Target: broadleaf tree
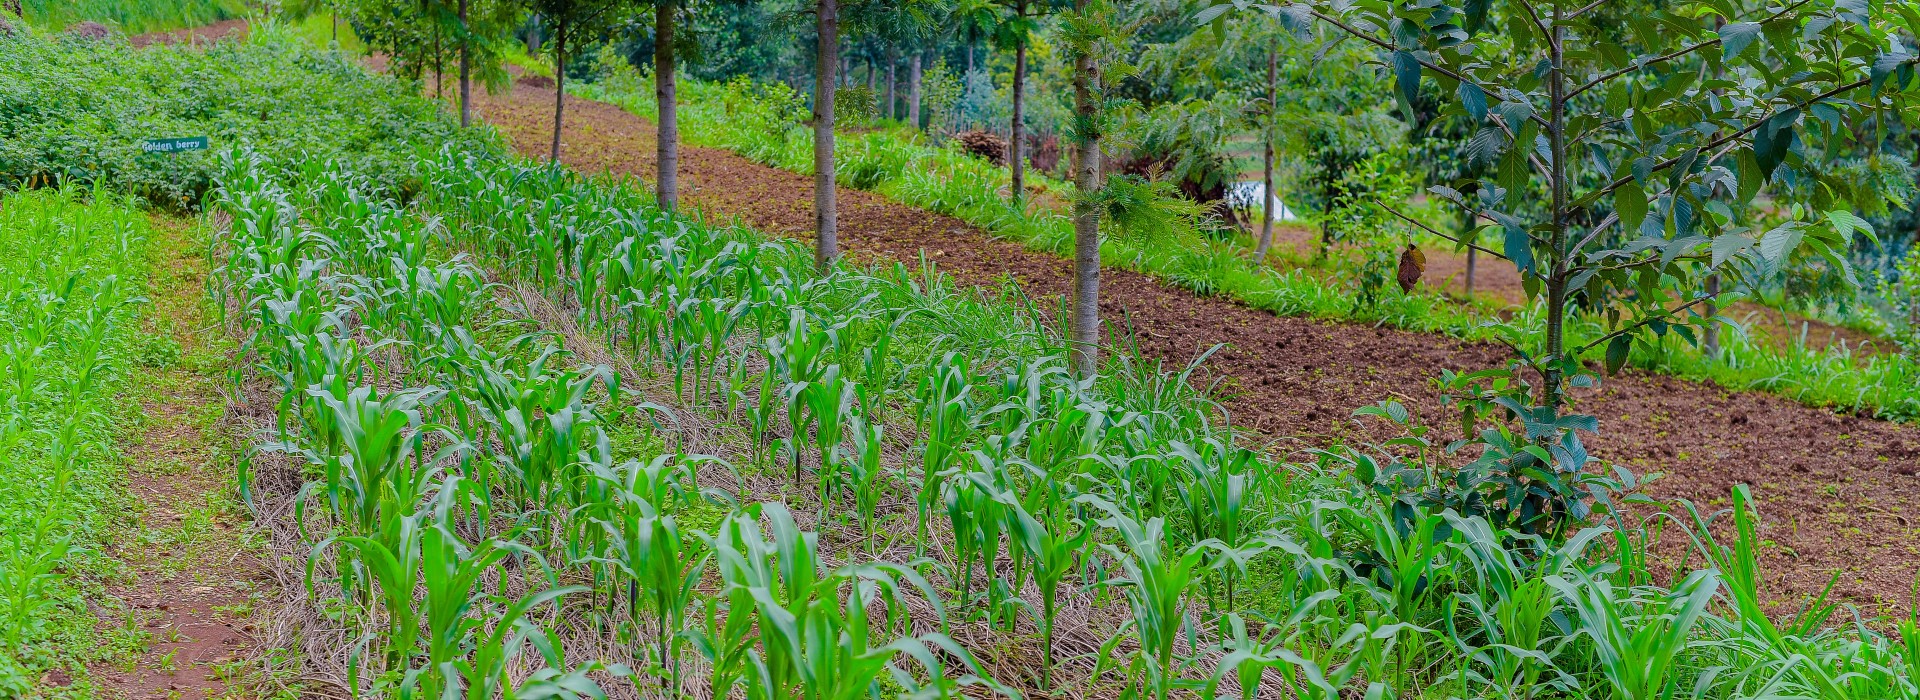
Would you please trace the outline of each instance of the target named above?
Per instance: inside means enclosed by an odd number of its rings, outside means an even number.
[[[1541,307],[1539,326],[1512,329],[1517,359],[1508,369],[1451,378],[1449,389],[1466,394],[1464,430],[1486,450],[1474,463],[1505,488],[1500,513],[1511,526],[1536,530],[1586,514],[1579,483],[1588,458],[1577,434],[1598,428],[1593,417],[1568,413],[1567,388],[1597,379],[1581,362],[1596,352],[1608,371],[1619,371],[1634,345],[1672,334],[1694,341],[1709,320],[1701,305],[1730,298],[1745,280],[1809,259],[1850,276],[1846,257],[1855,238],[1873,232],[1849,207],[1875,182],[1828,179],[1803,187],[1825,160],[1853,152],[1889,123],[1913,117],[1914,57],[1909,45],[1920,23],[1913,5],[1852,0],[1686,0],[1656,4],[1638,0],[1477,0],[1260,2],[1211,0],[1195,19],[1214,23],[1233,11],[1263,12],[1281,23],[1320,23],[1374,48],[1403,112],[1424,95],[1474,124],[1463,157],[1491,166],[1471,195],[1445,184],[1431,190],[1479,219]],[[1577,345],[1569,343],[1568,316],[1582,308],[1601,321],[1606,332]],[[1709,275],[1722,282],[1714,293],[1705,290]]]

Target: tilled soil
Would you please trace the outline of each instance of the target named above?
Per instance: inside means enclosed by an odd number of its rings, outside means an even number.
[[[1650,489],[1655,496],[1723,506],[1734,484],[1749,483],[1758,497],[1765,520],[1763,556],[1769,590],[1784,599],[1820,591],[1834,571],[1843,571],[1837,590],[1849,600],[1888,611],[1906,608],[1920,553],[1920,428],[1811,409],[1783,398],[1659,376],[1628,375],[1579,395],[1579,408],[1602,418],[1602,434],[1587,437],[1592,452],[1642,473],[1666,472]],[[1369,434],[1349,418],[1352,408],[1392,396],[1425,420],[1441,427],[1453,424],[1430,383],[1441,369],[1465,370],[1497,366],[1509,356],[1504,348],[1382,328],[1281,317],[1220,298],[1202,298],[1123,269],[1103,272],[1103,310],[1115,327],[1130,326],[1146,356],[1182,364],[1218,342],[1228,345],[1207,363],[1236,421],[1273,437],[1285,452]],[[874,193],[839,189],[841,246],[857,259],[916,262],[921,252],[962,283],[995,287],[1007,275],[1037,298],[1066,293],[1072,275],[1067,260],[1001,240],[958,220],[887,200]],[[813,228],[811,179],[716,149],[682,148],[682,199],[707,215],[806,240]],[[577,170],[651,178],[654,160],[653,124],[615,106],[569,97],[562,161]],[[521,83],[508,94],[479,97],[475,110],[530,157],[545,158],[551,140],[553,89]]]

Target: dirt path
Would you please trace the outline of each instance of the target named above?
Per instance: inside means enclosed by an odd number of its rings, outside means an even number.
[[[1588,440],[1592,452],[1644,472],[1667,472],[1653,487],[1655,495],[1723,505],[1733,484],[1749,483],[1761,500],[1770,544],[1762,554],[1771,590],[1787,595],[1819,591],[1834,570],[1844,571],[1838,589],[1851,600],[1888,609],[1905,608],[1920,552],[1920,429],[1808,408],[1781,397],[1645,375],[1618,378],[1581,397],[1581,408],[1602,417],[1603,433]],[[1204,299],[1122,269],[1103,275],[1103,310],[1115,324],[1132,324],[1146,355],[1181,364],[1217,342],[1230,344],[1208,364],[1237,420],[1297,448],[1358,434],[1349,412],[1356,406],[1395,396],[1435,425],[1450,424],[1428,382],[1442,368],[1461,370],[1497,365],[1505,351],[1429,335],[1273,315],[1221,299]],[[1063,294],[1071,277],[1068,261],[992,237],[956,219],[895,203],[870,192],[840,189],[842,246],[857,258],[914,261],[921,251],[965,284],[992,285],[1008,274],[1036,296]],[[713,217],[736,220],[767,231],[808,239],[812,227],[811,178],[761,165],[724,151],[685,147],[682,154],[682,199]],[[652,177],[653,125],[612,105],[569,98],[562,161],[578,170]],[[483,96],[476,109],[529,157],[544,158],[551,133],[552,90],[518,83],[509,95]]]
[[[130,399],[140,404],[144,420],[130,431],[128,490],[139,504],[139,527],[116,538],[111,554],[127,563],[134,577],[112,591],[126,603],[131,617],[125,624],[147,633],[146,653],[131,667],[92,669],[107,698],[172,700],[253,696],[242,691],[254,676],[242,662],[250,655],[250,615],[264,584],[256,553],[246,545],[246,516],[234,489],[232,440],[222,430],[226,408],[219,389],[234,349],[210,315],[205,296],[206,263],[188,222],[155,217],[147,333],[171,340],[179,353],[152,353],[133,382]]]

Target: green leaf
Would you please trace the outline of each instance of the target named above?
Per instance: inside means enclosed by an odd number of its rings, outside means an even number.
[[[1719,32],[1723,51],[1723,61],[1739,55],[1742,51],[1761,37],[1762,24],[1753,22],[1743,22],[1725,25]]]
[[[1461,82],[1457,90],[1457,94],[1462,106],[1475,122],[1484,122],[1487,114],[1487,103],[1485,93],[1479,86],[1469,82]]]
[[[1867,221],[1847,209],[1838,209],[1827,213],[1828,219],[1835,231],[1839,235],[1842,246],[1849,242],[1856,233],[1864,236],[1873,244],[1878,245],[1877,235],[1872,225]]]
[[[1717,237],[1713,240],[1712,251],[1712,266],[1717,268],[1733,257],[1754,245],[1754,240],[1747,236],[1731,233]]]
[[[1887,78],[1893,75],[1898,69],[1912,61],[1915,57],[1905,54],[1881,53],[1875,59],[1870,69],[1871,94],[1878,95]],[[1896,89],[1902,86],[1896,82]]]
[[[1770,178],[1772,174],[1784,160],[1795,138],[1794,125],[1800,117],[1800,111],[1797,107],[1784,110],[1771,117],[1753,133],[1753,148],[1756,160],[1764,177]]]
[[[1776,263],[1784,260],[1785,256],[1798,246],[1803,236],[1802,224],[1798,222],[1788,222],[1767,232],[1760,241],[1760,252],[1767,259]]]
[[[1614,205],[1625,231],[1631,234],[1638,233],[1647,213],[1648,203],[1644,190],[1636,183],[1629,181],[1614,192]]]
[[[1531,251],[1530,240],[1523,228],[1513,224],[1503,226],[1504,234],[1503,254],[1514,263],[1523,275],[1531,271],[1533,261]]]
[[[1609,341],[1605,354],[1605,366],[1608,375],[1617,375],[1629,358],[1632,342],[1631,335],[1619,335]]]
[[[1417,100],[1419,89],[1421,67],[1411,52],[1405,51],[1395,51],[1393,55],[1393,66],[1396,78],[1396,85],[1400,96],[1410,108]]]
[[[1485,26],[1490,0],[1466,0],[1463,6],[1465,17],[1465,28],[1469,34],[1477,33]]]

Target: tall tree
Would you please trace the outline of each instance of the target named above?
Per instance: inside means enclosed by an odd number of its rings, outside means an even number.
[[[1255,264],[1262,263],[1271,246],[1274,217],[1278,214],[1275,205],[1278,200],[1274,190],[1274,126],[1277,102],[1277,69],[1279,49],[1276,45],[1266,52],[1266,77],[1261,134],[1262,148],[1262,221],[1260,233],[1252,259]]]
[[[1790,263],[1813,261],[1851,279],[1847,256],[1855,236],[1872,230],[1853,210],[1859,203],[1885,200],[1884,172],[1835,173],[1822,166],[1868,136],[1845,126],[1916,119],[1915,56],[1902,38],[1920,33],[1920,15],[1910,8],[1843,0],[1801,0],[1783,5],[1751,0],[1682,0],[1653,6],[1636,0],[1536,0],[1494,4],[1472,0],[1385,4],[1315,0],[1267,9],[1301,21],[1316,20],[1374,48],[1394,78],[1393,95],[1409,120],[1422,96],[1452,96],[1442,107],[1476,125],[1466,157],[1495,165],[1471,197],[1446,186],[1431,191],[1481,219],[1504,241],[1501,256],[1517,265],[1530,296],[1544,299],[1541,339],[1496,380],[1484,373],[1461,381],[1473,407],[1465,426],[1489,448],[1479,462],[1514,486],[1505,513],[1514,527],[1532,531],[1585,515],[1575,484],[1589,461],[1576,432],[1598,429],[1594,417],[1567,414],[1567,386],[1593,381],[1580,361],[1587,351],[1603,348],[1606,369],[1617,372],[1635,345],[1670,333],[1692,342],[1705,319],[1699,308],[1727,292],[1699,293],[1709,275],[1737,282]],[[1584,345],[1568,343],[1568,314],[1592,308],[1607,331]],[[1777,223],[1764,230],[1742,223],[1763,186],[1773,195]],[[1255,2],[1217,0],[1206,20]],[[1475,417],[1511,416],[1477,427]]]
[[[631,5],[629,0],[523,0],[529,10],[540,15],[544,22],[552,24],[552,33],[547,37],[554,61],[554,74],[555,90],[553,127],[549,161],[557,164],[561,153],[565,98],[565,82],[569,43],[578,43],[602,34],[613,20]]]
[[[675,55],[675,17],[678,5],[677,0],[655,0],[654,82],[657,113],[656,162],[657,166],[656,197],[659,206],[670,212],[677,210],[677,168],[679,160],[677,110],[677,85]]]
[[[836,182],[835,173],[834,94],[837,83],[839,28],[839,0],[817,0],[816,13],[818,46],[813,116],[814,142],[816,237],[816,266],[824,272],[838,256]]]
[[[1073,107],[1073,133],[1076,150],[1076,195],[1073,206],[1073,225],[1075,236],[1073,303],[1070,330],[1073,364],[1078,375],[1088,379],[1097,373],[1099,361],[1100,213],[1096,198],[1101,186],[1101,130],[1098,65],[1095,54],[1104,3],[1100,0],[1075,0],[1065,37],[1072,65]]]
[[[472,108],[471,104],[472,52],[469,17],[471,0],[459,0],[457,13],[458,21],[459,56],[459,107],[461,128],[471,127]]]

